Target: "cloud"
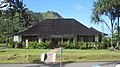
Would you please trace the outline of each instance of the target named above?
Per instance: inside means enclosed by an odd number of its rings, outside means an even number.
[[[75,10],[80,11],[80,10],[84,10],[84,7],[78,4],[75,5]]]

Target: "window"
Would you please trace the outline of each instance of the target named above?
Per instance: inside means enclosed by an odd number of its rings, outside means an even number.
[[[77,36],[77,41],[84,42],[94,42],[94,36]]]
[[[31,42],[34,41],[38,41],[38,36],[23,36],[22,39],[25,43],[26,39],[29,39],[27,40]]]
[[[84,42],[84,36],[78,36],[77,39],[77,41]]]

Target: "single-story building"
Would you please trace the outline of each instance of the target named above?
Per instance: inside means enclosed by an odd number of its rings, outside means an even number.
[[[90,42],[101,42],[102,38],[105,34],[91,27],[92,28],[89,28],[77,21],[78,20],[72,19],[45,19],[47,20],[43,20],[42,22],[37,23],[37,24],[30,27],[20,32],[16,33],[15,33],[14,37],[14,41],[18,41],[19,42],[28,40],[29,41],[37,41],[39,42],[47,40],[51,40],[66,41],[75,41]]]

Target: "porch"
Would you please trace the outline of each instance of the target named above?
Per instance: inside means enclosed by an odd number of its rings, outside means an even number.
[[[39,36],[14,36],[14,41],[20,42],[23,41],[21,42],[26,42],[27,39],[29,42],[38,41],[40,43],[42,40],[43,42],[47,41],[60,42],[60,41],[64,42],[68,41],[75,42],[73,41],[77,42],[75,41],[82,42],[101,42],[102,37],[97,35],[52,35],[48,36],[44,37],[46,36],[43,37]]]

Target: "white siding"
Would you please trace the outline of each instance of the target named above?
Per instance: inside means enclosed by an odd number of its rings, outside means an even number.
[[[14,41],[21,42],[22,41],[22,37],[17,35],[14,35]]]

